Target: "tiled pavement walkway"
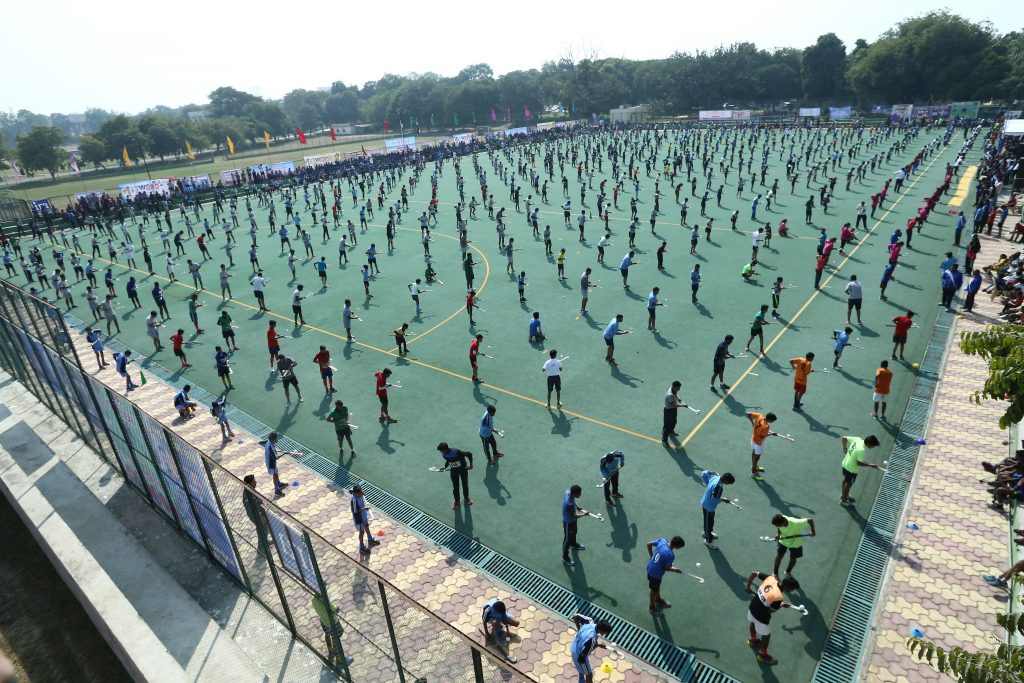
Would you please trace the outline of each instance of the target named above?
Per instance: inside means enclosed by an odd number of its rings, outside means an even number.
[[[563,681],[576,679],[567,649],[576,631],[570,623],[412,533],[378,512],[372,529],[384,532],[382,543],[364,563],[379,576],[476,642],[482,642],[479,621],[483,604],[490,598],[502,597],[522,623],[509,649],[519,663],[505,666],[535,681]],[[378,587],[337,552],[359,561],[358,540],[351,525],[347,494],[287,458],[280,458],[281,481],[301,483],[274,503],[318,534],[313,539],[320,568],[331,597],[348,625],[343,641],[347,654],[357,657],[351,671],[356,680],[397,680]],[[127,395],[141,409],[218,462],[238,479],[251,472],[257,476],[260,491],[270,497],[273,488],[264,468],[262,448],[254,437],[235,428],[236,439],[225,444],[213,419],[205,412],[184,424],[171,403],[175,390],[155,377],[147,376],[148,383]],[[403,669],[430,680],[473,681],[469,646],[437,636],[437,625],[429,617],[391,594],[388,602],[402,656]],[[665,680],[656,670],[628,656],[599,653],[592,657],[597,682],[647,682]],[[281,606],[269,571],[250,544],[240,543],[239,550],[255,591],[266,604]],[[313,644],[322,641],[316,616],[312,609],[294,609],[295,605],[307,606],[308,598],[300,587],[281,574],[298,630]],[[215,472],[225,509],[234,528],[248,528],[238,484]],[[92,351],[81,334],[72,335],[78,352],[89,372],[116,393],[125,395],[123,381],[111,368],[95,371]],[[485,681],[505,679],[485,658]],[[609,673],[600,670],[605,661],[614,667]],[[137,382],[138,368],[133,366],[133,375]]]
[[[964,355],[957,346],[961,332],[981,330],[994,321],[1000,307],[980,294],[973,313],[966,313],[955,321],[952,345],[942,370],[931,417],[906,520],[921,527],[915,531],[904,526],[886,592],[880,600],[875,619],[875,645],[861,673],[865,681],[900,683],[950,680],[911,655],[905,644],[911,627],[921,628],[928,639],[945,648],[953,646],[993,649],[1000,643],[996,638],[995,614],[1005,608],[1007,592],[987,585],[980,576],[1002,572],[1008,560],[1006,516],[987,508],[987,494],[978,480],[984,476],[979,462],[1000,459],[1008,452],[1007,433],[999,429],[996,418],[1003,410],[997,402],[983,401],[979,406],[967,400],[987,377],[987,363],[981,357]],[[1010,247],[1005,241],[983,238],[983,258],[979,258],[979,267]]]

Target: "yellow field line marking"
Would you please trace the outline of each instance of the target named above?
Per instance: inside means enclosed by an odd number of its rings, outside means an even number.
[[[473,383],[472,378],[431,364],[399,355],[393,351],[387,350],[355,340],[352,344],[364,348],[431,370],[468,382]],[[629,435],[655,443],[661,443],[656,438],[605,422],[589,416],[569,410],[561,409],[561,413]],[[549,407],[537,399],[491,384],[485,384],[488,389],[540,406]],[[179,280],[172,282],[166,277],[154,274],[150,277],[194,291],[216,297],[212,290],[198,289]],[[92,259],[120,267],[130,272],[149,275],[148,271],[123,265],[100,257],[96,257]],[[347,343],[346,338],[328,330],[310,325],[304,325],[303,328],[326,335]],[[233,298],[226,301],[236,304],[243,308],[258,311],[258,307]],[[286,322],[292,322],[292,318],[279,314],[272,310],[264,311],[270,316]],[[75,252],[85,256],[85,252]],[[46,246],[52,249],[52,244]]]
[[[732,383],[727,391],[693,428],[680,443],[677,448],[684,449],[711,417],[725,402],[726,398],[734,393],[736,389],[743,381],[761,362],[763,356],[757,356],[748,368]],[[867,233],[865,237],[873,234],[883,221],[910,192],[913,187],[924,177],[941,155],[936,155],[928,165],[903,192],[893,202]],[[820,291],[813,291],[807,300],[765,347],[765,355],[772,348],[800,317],[818,295]],[[825,280],[826,284],[836,277],[841,269],[865,243],[865,239],[861,239],[838,264]]]
[[[975,164],[967,168],[957,185],[956,191],[954,195],[949,201],[949,206],[961,206],[968,194],[970,189],[970,185],[978,168]]]

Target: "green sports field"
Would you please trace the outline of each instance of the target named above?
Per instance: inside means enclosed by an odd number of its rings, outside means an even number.
[[[803,225],[804,171],[792,195],[777,147],[771,152],[768,179],[780,178],[779,201],[750,221],[751,189],[737,199],[734,169],[718,208],[712,195],[707,214],[716,220],[710,243],[701,238],[696,257],[688,255],[690,231],[681,227],[670,181],[664,180],[656,238],[648,225],[655,181],[641,172],[637,261],[624,291],[617,268],[626,248],[630,183],[611,216],[612,241],[605,266],[596,263],[598,220],[589,221],[585,244],[562,221],[559,166],[539,221],[551,225],[556,253],[565,247],[567,282],[557,280],[554,258],[547,257],[484,153],[478,157],[498,207],[507,206],[508,235],[516,239],[515,266],[528,274],[527,302],[521,304],[485,209],[468,225],[482,310],[469,324],[453,207],[458,197],[450,161],[438,179],[439,223],[432,231],[433,264],[443,282],[422,295],[423,313],[417,317],[406,286],[425,269],[417,217],[430,200],[430,164],[422,176],[390,253],[384,236],[385,208],[362,233],[346,267],[337,267],[337,229],[327,245],[312,228],[316,254],[330,262],[329,287],[322,290],[311,260],[299,261],[307,327],[292,329],[290,299],[294,286],[275,237],[269,237],[265,210],[256,208],[270,313],[259,313],[248,285],[247,230],[241,201],[233,301],[222,302],[216,287],[223,235],[209,245],[215,259],[204,266],[203,335],[191,335],[184,301],[194,292],[181,257],[178,283],[166,289],[171,314],[156,361],[176,369],[168,337],[180,325],[190,336],[188,381],[216,393],[221,385],[213,369],[213,346],[222,341],[214,318],[225,308],[239,327],[231,403],[328,457],[338,457],[333,427],[323,421],[336,395],[352,408],[358,457],[343,462],[360,475],[515,560],[686,649],[738,679],[809,680],[882,475],[864,470],[854,488],[855,506],[839,506],[841,436],[877,434],[883,444],[874,460],[886,459],[914,380],[913,361],[920,358],[938,306],[939,264],[951,243],[954,218],[941,203],[905,255],[882,303],[877,292],[890,232],[902,226],[939,184],[963,137],[927,159],[899,196],[893,193],[845,257],[836,254],[818,292],[812,286],[819,226],[836,237],[856,207],[938,133],[923,133],[847,193],[843,166],[828,216],[816,208],[814,226]],[[810,616],[786,610],[776,616],[771,651],[781,662],[771,670],[759,665],[747,645],[745,577],[754,570],[771,572],[775,545],[759,542],[775,512],[815,518],[817,530],[795,572],[803,587],[793,601],[808,605]],[[854,325],[857,348],[846,349],[841,370],[811,375],[803,413],[793,412],[790,359],[814,350],[818,370],[832,365],[832,331],[845,325],[844,282],[855,273],[865,284],[864,325]],[[779,275],[797,287],[783,292],[781,324],[766,328],[767,357],[729,360],[727,395],[708,390],[713,350],[726,333],[737,337],[731,351],[742,354],[752,316],[770,298],[769,285]],[[910,307],[919,313],[904,363],[896,363],[888,424],[870,418],[873,371],[892,350],[887,322]],[[677,534],[687,539],[676,565],[707,579],[703,585],[684,575],[667,575],[662,594],[675,606],[655,618],[647,612],[646,541]],[[153,304],[148,292],[155,280],[164,285],[160,240],[150,228],[156,276],[136,272],[144,308],[133,313],[123,292],[128,270],[116,266],[123,342],[146,354],[152,349],[143,321]],[[700,470],[734,471],[738,482],[726,491],[745,508],[719,507],[717,553],[701,545]],[[605,513],[606,523],[581,519],[579,540],[588,546],[571,568],[560,562],[562,494],[575,482],[583,486],[582,506]],[[451,511],[450,478],[426,470],[442,462],[434,446],[443,440],[477,455],[469,480],[475,506]],[[296,359],[305,402],[286,405],[280,383],[270,371],[264,333],[269,319],[277,319],[284,353]],[[751,480],[748,410],[778,413],[775,429],[796,441],[771,440],[764,457],[765,481]],[[606,508],[599,489],[598,459],[610,449],[626,453],[620,505]],[[752,229],[788,218],[792,233],[761,248],[760,276],[745,283],[738,274],[749,258]],[[679,439],[666,448],[660,442],[663,397],[674,379],[682,381],[681,397],[703,412],[679,411]],[[562,410],[546,407],[543,364],[549,347],[565,357]],[[497,443],[507,456],[488,467],[476,429],[489,404],[497,405],[496,426],[507,434]],[[392,426],[379,424],[372,372],[389,367],[404,388],[391,390]],[[617,367],[605,364],[602,331],[617,312],[636,333],[617,337]],[[332,352],[338,394],[326,397],[312,359],[321,343]],[[376,242],[381,270],[365,300],[359,274],[363,249]],[[589,317],[579,315],[578,277],[587,265],[595,269]],[[646,331],[646,296],[657,285],[667,306],[658,310],[658,333]],[[469,341],[479,331],[484,337],[479,386],[470,382]],[[356,343],[346,345],[340,317],[344,298],[354,301]],[[541,311],[547,343],[529,344],[526,326],[533,311]],[[410,322],[409,356],[398,358],[390,331]],[[689,272],[699,261],[704,276],[697,306],[689,301]],[[697,158],[698,196],[690,200],[689,221],[703,224],[698,201],[705,185]],[[579,181],[566,163],[574,226],[579,209]],[[480,194],[470,159],[462,159],[467,198]],[[655,268],[655,249],[663,238],[670,244],[664,272]],[[593,211],[599,181],[612,173],[607,158],[586,200]],[[359,221],[345,186],[343,220]],[[896,135],[861,151],[861,158],[886,150]],[[75,288],[79,317],[89,318],[80,282]],[[509,159],[496,155],[512,172],[521,157],[517,148]],[[731,210],[740,209],[739,232],[728,229]],[[532,191],[523,179],[522,204]],[[187,256],[200,259],[192,243]],[[278,222],[285,218],[278,196]]]

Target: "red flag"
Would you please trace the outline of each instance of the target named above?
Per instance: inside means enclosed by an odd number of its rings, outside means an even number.
[[[304,145],[307,144],[306,136],[305,135],[301,128],[300,127],[297,131],[299,142]]]
[[[332,127],[334,126],[330,127],[330,132],[332,141],[336,141],[336,134],[334,128]]]
[[[383,122],[383,130],[384,132],[388,132],[390,127],[389,126],[389,122],[385,119]]]

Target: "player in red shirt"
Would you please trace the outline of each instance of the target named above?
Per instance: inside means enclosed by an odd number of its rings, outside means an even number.
[[[475,324],[473,317],[473,310],[475,306],[476,294],[475,289],[470,289],[466,297],[466,309],[468,313],[471,325]]]
[[[908,330],[912,327],[914,312],[908,310],[906,315],[894,317],[892,320],[895,326],[893,337],[894,344],[891,358],[895,361],[898,348],[899,352],[899,359],[904,361],[904,349],[907,338]]]
[[[183,329],[178,329],[176,333],[171,336],[172,348],[174,355],[180,359],[182,368],[187,368],[191,367],[187,360],[183,347],[184,340],[183,333]]]
[[[330,364],[331,357],[329,352],[324,345],[320,345],[318,353],[314,356],[313,360],[319,367],[322,380],[325,390],[325,394],[329,394],[335,392],[333,385],[333,370]]]
[[[477,334],[471,342],[469,350],[469,358],[472,369],[472,381],[475,383],[480,383],[481,381],[478,376],[478,364],[477,359],[480,352],[480,342],[482,342],[484,338],[482,334]]]
[[[280,351],[280,347],[277,340],[284,337],[276,332],[276,321],[271,320],[266,333],[267,337],[268,348],[270,356],[270,368],[274,372],[276,362],[279,356]]]
[[[374,374],[376,381],[376,394],[381,404],[379,420],[382,422],[394,423],[398,421],[391,417],[388,410],[388,398],[387,387],[393,386],[387,381],[393,372],[389,369],[384,369],[383,371],[375,372]]]

